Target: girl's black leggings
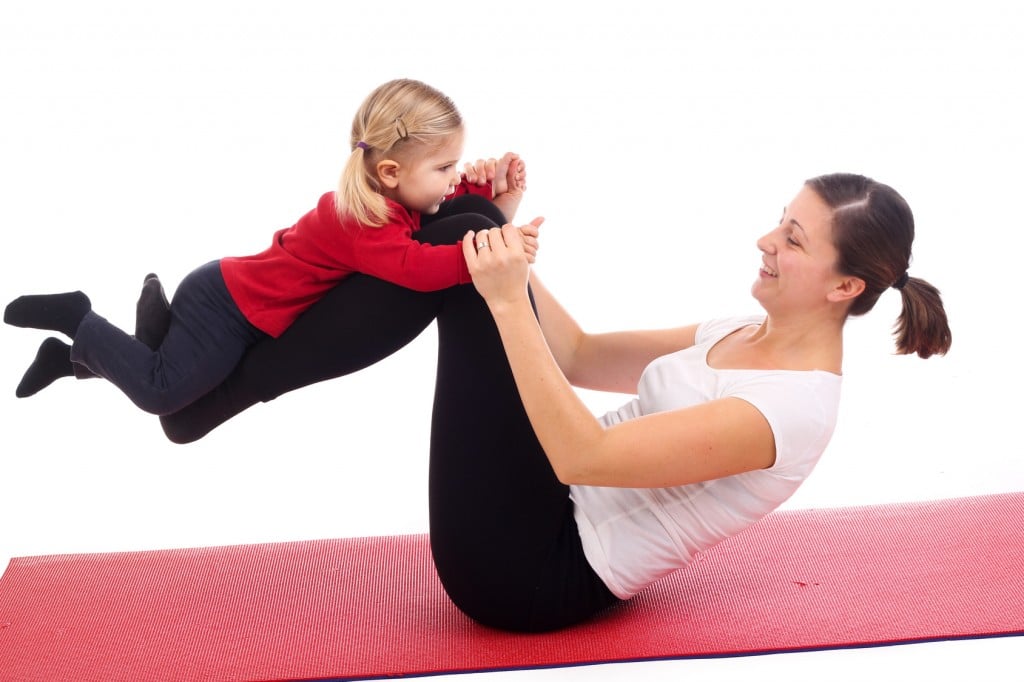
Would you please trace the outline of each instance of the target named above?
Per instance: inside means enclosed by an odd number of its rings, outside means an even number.
[[[173,442],[190,443],[249,406],[303,386],[348,374],[378,361],[408,343],[436,319],[438,324],[438,365],[431,431],[429,478],[430,541],[437,572],[448,595],[463,612],[487,626],[519,631],[546,631],[578,623],[618,601],[595,574],[583,554],[567,486],[557,480],[525,414],[492,316],[471,284],[436,292],[419,293],[364,275],[352,275],[316,303],[277,339],[266,339],[251,348],[231,376],[215,390],[178,413],[160,418],[166,434]],[[455,243],[468,231],[501,225],[505,220],[493,203],[473,195],[450,200],[418,233],[418,239],[432,244]]]

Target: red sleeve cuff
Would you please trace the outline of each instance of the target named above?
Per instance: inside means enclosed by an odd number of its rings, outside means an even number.
[[[493,198],[493,190],[492,183],[489,181],[482,185],[478,185],[474,183],[470,183],[463,177],[462,181],[456,187],[454,192],[450,196],[452,197],[471,194],[481,196],[489,200]]]

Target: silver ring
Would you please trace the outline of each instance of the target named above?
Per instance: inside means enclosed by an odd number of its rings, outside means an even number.
[[[489,246],[489,243],[486,241],[479,241],[476,243],[476,247],[478,251],[484,248]]]

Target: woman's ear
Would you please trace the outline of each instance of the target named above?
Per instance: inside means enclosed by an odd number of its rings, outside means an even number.
[[[864,280],[858,277],[850,276],[845,276],[840,279],[835,287],[828,293],[828,300],[834,302],[852,301],[864,291],[866,287]]]
[[[383,159],[377,163],[376,168],[377,177],[382,186],[388,189],[395,189],[398,185],[398,175],[400,167],[399,163],[391,159]]]

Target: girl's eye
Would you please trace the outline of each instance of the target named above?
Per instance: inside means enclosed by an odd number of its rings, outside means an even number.
[[[787,242],[792,245],[795,246],[799,246],[799,244],[796,240],[791,237],[787,237]]]

